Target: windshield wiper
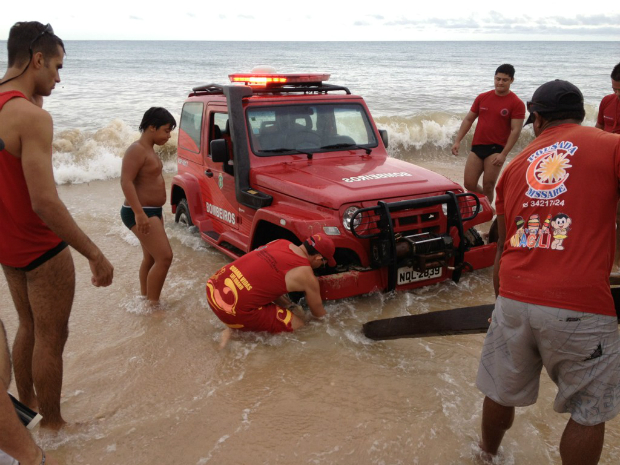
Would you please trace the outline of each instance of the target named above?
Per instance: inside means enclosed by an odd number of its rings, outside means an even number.
[[[347,148],[351,148],[355,149],[366,150],[365,151],[367,155],[371,153],[371,149],[367,147],[363,147],[359,145],[355,144],[345,143],[336,143],[338,144],[334,144],[323,146],[322,145],[321,149],[330,149]]]
[[[280,153],[291,152],[295,154],[303,154],[307,155],[308,159],[312,159],[314,153],[293,148],[276,148],[278,149],[274,149],[260,150],[260,152],[265,153]]]

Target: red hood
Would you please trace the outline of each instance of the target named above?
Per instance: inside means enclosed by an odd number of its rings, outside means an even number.
[[[262,191],[275,191],[283,194],[337,210],[343,204],[394,198],[411,197],[450,190],[461,190],[460,186],[443,176],[415,165],[392,158],[365,158],[347,157],[338,160],[331,158],[292,161],[288,160],[280,164],[256,168],[251,171],[252,184]]]

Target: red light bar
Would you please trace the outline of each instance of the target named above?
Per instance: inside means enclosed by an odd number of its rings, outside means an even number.
[[[237,73],[229,75],[229,78],[232,83],[243,83],[248,85],[261,86],[265,86],[271,84],[285,84],[308,83],[315,83],[327,81],[331,75],[323,73],[287,74],[259,73]]]

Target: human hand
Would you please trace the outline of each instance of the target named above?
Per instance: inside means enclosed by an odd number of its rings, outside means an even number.
[[[506,159],[506,156],[501,154],[502,153],[495,153],[497,154],[493,154],[492,164],[495,166],[497,166],[501,167],[504,163]]]
[[[451,151],[454,156],[458,156],[459,154],[459,150],[460,142],[455,142],[452,147],[451,150]]]
[[[89,260],[89,264],[92,274],[91,281],[94,286],[99,287],[106,287],[112,284],[114,267],[100,251],[95,259]]]
[[[137,229],[141,234],[148,235],[150,231],[150,224],[149,219],[145,213],[141,212],[135,216]]]

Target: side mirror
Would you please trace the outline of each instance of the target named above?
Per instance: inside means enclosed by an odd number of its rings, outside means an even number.
[[[388,134],[387,130],[383,129],[379,129],[379,133],[384,144],[385,148],[389,147],[388,146]]]
[[[229,154],[227,145],[227,141],[224,139],[215,139],[210,142],[210,149],[212,160],[216,162],[226,163],[229,158]]]

